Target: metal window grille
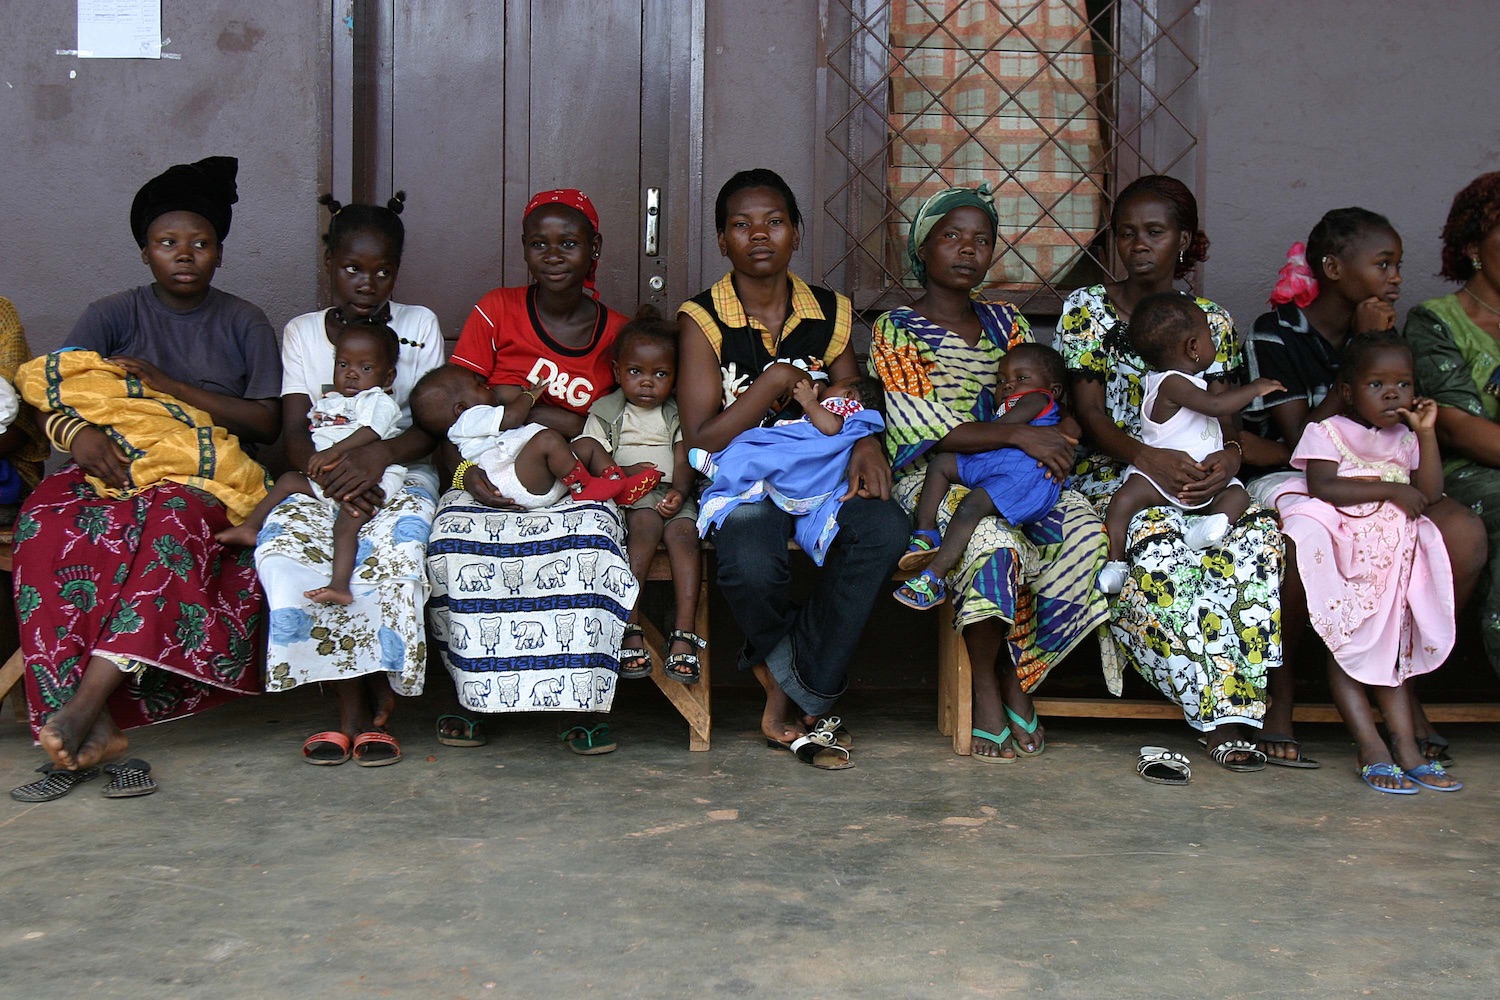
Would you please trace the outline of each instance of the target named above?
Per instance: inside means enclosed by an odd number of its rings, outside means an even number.
[[[819,254],[825,283],[849,290],[859,310],[876,311],[909,301],[920,291],[907,266],[905,242],[909,221],[925,196],[945,187],[989,181],[1000,208],[1002,241],[984,287],[1034,313],[1055,315],[1066,292],[1112,272],[1107,222],[1112,195],[1138,175],[1170,172],[1198,189],[1200,110],[1197,78],[1206,29],[1205,5],[1199,0],[823,0],[825,71],[821,119],[828,147],[818,185],[824,209]]]

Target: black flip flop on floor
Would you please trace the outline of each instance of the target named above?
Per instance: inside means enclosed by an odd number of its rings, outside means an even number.
[[[1283,745],[1292,745],[1296,752],[1296,756],[1292,758],[1284,758],[1266,753],[1266,763],[1270,765],[1293,768],[1310,769],[1322,768],[1320,762],[1303,755],[1300,742],[1289,735],[1277,733],[1261,733],[1257,737],[1255,742],[1266,744]]]
[[[137,797],[152,794],[158,789],[158,784],[149,775],[151,764],[136,757],[104,766],[103,770],[112,777],[102,793],[104,797],[113,798]]]
[[[68,794],[76,784],[90,780],[100,774],[99,767],[92,767],[75,771],[70,771],[59,767],[50,761],[35,770],[44,775],[42,779],[11,789],[10,796],[17,801],[29,803],[37,803],[55,800]]]

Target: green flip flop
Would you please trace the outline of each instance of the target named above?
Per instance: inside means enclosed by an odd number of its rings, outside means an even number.
[[[604,722],[593,727],[575,726],[559,734],[559,739],[564,742],[569,750],[574,754],[588,756],[606,754],[617,750],[617,744],[612,737],[609,724]]]
[[[1008,706],[1004,706],[1005,713],[1018,730],[1028,736],[1034,735],[1039,727],[1040,723],[1039,716],[1034,707],[1030,722],[1024,719]],[[1027,751],[1017,740],[1014,744],[1015,751],[1021,756],[1032,757],[1042,754],[1045,749],[1045,736],[1037,744],[1034,750]]]
[[[987,732],[975,727],[971,729],[972,735],[991,741],[998,747],[1003,748],[1006,741],[1011,739],[1011,728],[1007,725],[998,735]],[[971,754],[972,759],[991,764],[1013,764],[1017,758],[1013,757],[993,756],[977,754]]]

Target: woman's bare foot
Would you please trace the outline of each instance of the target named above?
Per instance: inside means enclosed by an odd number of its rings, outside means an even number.
[[[752,672],[768,695],[761,722],[762,733],[767,738],[782,743],[789,743],[807,734],[806,726],[791,721],[791,715],[794,710],[791,699],[781,690],[765,663],[753,667]]]
[[[215,533],[214,538],[222,544],[253,548],[257,545],[257,530],[246,522],[241,524],[232,526]]]
[[[353,596],[349,588],[337,588],[329,585],[304,592],[304,597],[315,603],[327,604],[348,605],[353,602]]]
[[[49,718],[39,731],[37,740],[56,765],[68,770],[78,770],[82,766],[77,759],[77,754],[91,731],[93,720],[85,721],[69,710],[69,706],[65,706]]]
[[[106,708],[97,715],[93,726],[75,755],[79,768],[87,768],[110,762],[123,756],[128,748],[128,739],[115,723]]]

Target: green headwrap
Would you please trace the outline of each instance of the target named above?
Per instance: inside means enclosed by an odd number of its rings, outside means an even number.
[[[931,196],[923,202],[911,224],[909,231],[907,253],[911,268],[918,281],[925,284],[926,278],[926,267],[919,257],[918,251],[934,227],[946,214],[959,207],[971,206],[985,211],[998,232],[998,213],[988,183],[984,182],[976,188],[959,187],[946,189]]]

